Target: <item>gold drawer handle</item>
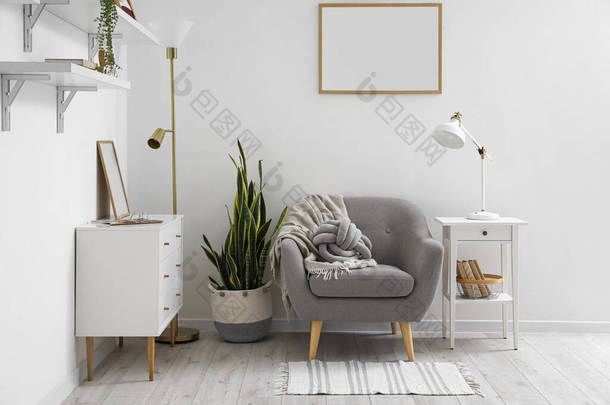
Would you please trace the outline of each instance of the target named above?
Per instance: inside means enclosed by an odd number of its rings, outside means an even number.
[[[176,267],[181,267],[181,264],[176,264]]]
[[[176,234],[176,238],[181,238],[181,235],[180,234]]]
[[[168,242],[164,242],[164,246],[168,246],[171,244]]]
[[[180,293],[176,293],[176,297],[177,295],[178,297],[182,295]]]
[[[163,277],[165,278],[169,278],[169,275],[168,274],[164,274]]]
[[[167,307],[164,307],[163,310],[165,311],[167,311],[171,308]]]

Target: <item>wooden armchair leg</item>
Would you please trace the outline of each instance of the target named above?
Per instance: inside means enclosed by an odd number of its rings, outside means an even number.
[[[392,334],[397,334],[397,332],[398,326],[396,322],[391,322],[391,330]]]
[[[320,335],[323,323],[322,321],[311,321],[310,334],[309,360],[315,359],[316,357],[318,346]]]
[[[404,343],[409,361],[414,361],[414,353],[412,335],[410,323],[406,322],[400,322],[400,327],[403,338]]]

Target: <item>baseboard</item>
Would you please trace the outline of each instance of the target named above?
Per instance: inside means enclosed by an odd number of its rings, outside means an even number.
[[[70,394],[87,376],[87,369],[86,358],[78,365],[80,366],[74,368],[70,374],[66,378],[37,403],[40,405],[55,405],[63,402]],[[109,338],[97,347],[94,353],[94,369],[113,351],[118,343],[116,338]]]
[[[554,321],[532,320],[521,320],[520,325],[521,332],[582,333],[610,333],[610,321]],[[498,332],[502,331],[502,324],[500,320],[457,320],[456,325],[456,332],[458,336]],[[378,323],[332,322],[324,325],[324,331],[329,332],[379,332],[389,330],[388,322]],[[309,322],[300,320],[274,319],[272,323],[272,332],[309,332]],[[412,325],[414,337],[433,337],[441,335],[441,320],[424,320]],[[190,319],[180,318],[180,326],[194,327],[204,331],[215,331],[213,321],[209,319]]]

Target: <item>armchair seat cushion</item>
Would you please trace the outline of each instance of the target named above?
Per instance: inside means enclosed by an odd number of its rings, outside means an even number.
[[[343,273],[336,278],[325,280],[321,277],[312,276],[309,280],[309,285],[311,290],[314,295],[319,297],[352,298],[374,298],[405,297],[409,295],[413,289],[414,285],[414,278],[406,272],[394,266],[381,264],[374,267],[369,267],[361,269],[353,270],[349,273]]]

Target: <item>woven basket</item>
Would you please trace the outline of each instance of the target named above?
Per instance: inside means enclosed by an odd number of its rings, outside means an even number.
[[[498,296],[502,291],[502,287],[504,280],[502,276],[493,274],[483,274],[485,280],[475,280],[459,278],[456,279],[458,288],[458,293],[464,298],[471,299],[492,298]]]

